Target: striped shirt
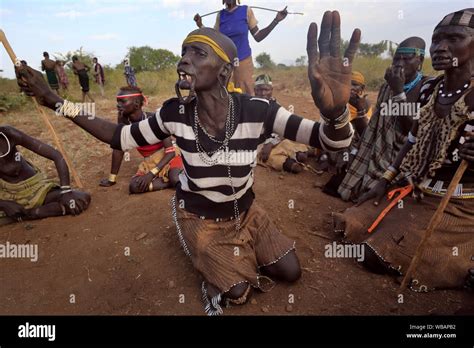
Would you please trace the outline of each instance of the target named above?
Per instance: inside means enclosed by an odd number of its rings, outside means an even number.
[[[187,211],[208,218],[228,218],[234,216],[234,196],[228,173],[229,166],[240,213],[246,211],[252,204],[254,197],[252,187],[254,180],[254,168],[256,164],[257,146],[262,143],[273,133],[290,140],[316,147],[321,148],[320,123],[294,115],[275,102],[246,95],[232,93],[235,111],[235,128],[229,142],[227,152],[214,154],[209,160],[217,160],[216,164],[212,165],[202,160],[197,149],[194,127],[194,112],[195,100],[188,104],[181,104],[177,98],[170,99],[157,111],[155,117],[130,125],[118,125],[111,144],[112,148],[124,151],[135,147],[153,144],[172,135],[176,138],[176,142],[181,151],[185,171],[180,174],[180,181],[176,189],[177,199]],[[199,130],[199,141],[204,149],[209,152],[218,148],[218,144],[213,143]]]

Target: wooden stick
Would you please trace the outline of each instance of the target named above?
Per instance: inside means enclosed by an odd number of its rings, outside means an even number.
[[[42,118],[44,122],[48,128],[55,144],[65,160],[72,174],[75,183],[78,188],[83,188],[82,183],[76,171],[72,165],[53,126],[41,107],[38,104],[35,98],[33,97],[34,103]],[[3,44],[9,56],[12,61],[16,66],[20,66],[21,64],[20,60],[18,59],[8,41],[4,32],[0,28],[0,40]]]
[[[220,10],[216,10],[218,11],[215,11],[205,14],[199,17],[201,17],[202,18],[216,13],[220,12]]]
[[[279,12],[281,11],[262,7],[254,6],[250,6],[250,8],[253,8],[265,10],[273,12]],[[221,11],[219,10],[218,10],[200,16],[201,18],[217,13]],[[288,14],[304,15],[304,13],[298,12],[288,12]]]
[[[40,113],[43,120],[49,129],[54,141],[66,162],[66,163],[70,170],[72,174],[75,183],[78,188],[83,188],[83,185],[74,167],[72,166],[70,161],[66,154],[61,142],[53,126],[47,117],[42,107],[40,107],[35,98],[33,98],[34,103],[37,109]]]
[[[455,173],[454,176],[449,185],[446,193],[443,197],[439,205],[431,219],[426,230],[424,235],[415,252],[414,256],[404,277],[401,285],[398,291],[403,292],[406,288],[409,281],[419,262],[421,255],[428,240],[435,229],[440,223],[445,209],[449,201],[461,179],[468,166],[468,162],[466,160],[462,160],[462,161]]]
[[[250,6],[250,8],[254,8],[258,9],[265,10],[273,12],[281,12],[278,10],[276,10],[268,8],[256,6]],[[288,14],[304,15],[304,13],[298,12],[288,12]]]

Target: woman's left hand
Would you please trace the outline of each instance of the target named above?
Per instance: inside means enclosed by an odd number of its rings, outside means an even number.
[[[276,19],[279,23],[280,22],[285,19],[288,13],[287,9],[287,5],[282,11],[279,11],[276,17]]]

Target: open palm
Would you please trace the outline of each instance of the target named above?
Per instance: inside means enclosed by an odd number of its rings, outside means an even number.
[[[322,114],[329,118],[334,118],[340,115],[343,111],[350,98],[352,62],[359,45],[361,33],[359,29],[354,30],[348,47],[342,59],[340,52],[341,41],[340,30],[340,17],[338,11],[325,11],[321,25],[321,32],[318,41],[318,28],[316,23],[311,23],[308,32],[307,40],[308,66],[308,75],[311,86],[313,99]]]

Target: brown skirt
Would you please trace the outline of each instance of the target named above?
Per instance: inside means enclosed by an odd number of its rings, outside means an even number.
[[[352,243],[364,243],[375,251],[380,258],[386,262],[389,267],[397,270],[402,274],[406,271],[423,236],[429,222],[440,202],[440,198],[432,195],[425,195],[424,199],[418,204],[412,197],[406,197],[403,201],[403,207],[399,209],[396,205],[385,217],[373,232],[369,234],[367,230],[383,209],[388,205],[388,201],[381,203],[377,208],[370,200],[358,207],[351,207],[342,214],[334,214],[334,226],[336,232],[343,232],[345,241]],[[429,239],[414,273],[411,286],[413,290],[424,291],[440,288],[457,288],[462,287],[468,274],[468,269],[474,268],[474,199],[451,199],[443,215],[442,220]]]
[[[176,219],[178,234],[185,251],[191,259],[194,266],[200,273],[206,281],[214,286],[223,294],[239,283],[246,282],[257,288],[261,288],[259,268],[275,263],[295,248],[295,243],[279,231],[269,218],[267,214],[255,201],[246,213],[241,214],[241,229],[237,233],[234,220],[218,222],[212,219],[202,219],[198,216],[176,206]]]

